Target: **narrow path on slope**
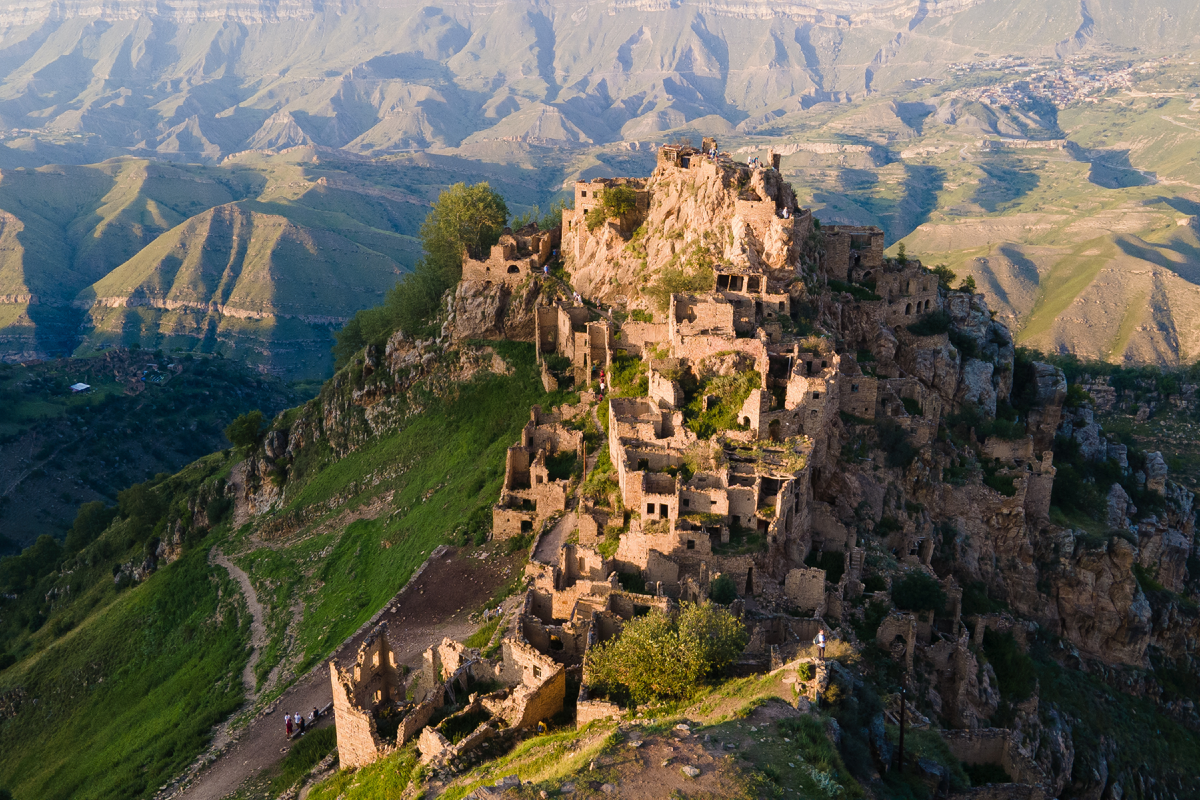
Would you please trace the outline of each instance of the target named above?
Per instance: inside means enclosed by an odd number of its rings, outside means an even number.
[[[213,548],[209,555],[209,561],[224,568],[238,584],[252,617],[250,645],[253,651],[243,670],[242,679],[245,690],[247,705],[253,703],[256,696],[256,681],[254,671],[267,638],[266,627],[264,621],[265,612],[248,575],[231,561],[218,548]]]
[[[485,605],[524,562],[524,554],[506,557],[496,553],[480,559],[474,554],[459,554],[455,548],[439,548],[372,622],[365,625],[338,648],[331,657],[344,667],[353,661],[362,640],[379,624],[387,622],[391,641],[399,662],[419,667],[421,653],[447,636],[462,641],[477,627],[467,619],[469,613]],[[224,752],[192,779],[189,784],[164,791],[158,796],[192,800],[219,800],[237,791],[243,783],[282,761],[291,744],[285,739],[282,713],[307,713],[333,702],[328,661],[324,661],[286,690],[276,702],[250,722]],[[317,727],[331,725],[332,713],[321,720]]]

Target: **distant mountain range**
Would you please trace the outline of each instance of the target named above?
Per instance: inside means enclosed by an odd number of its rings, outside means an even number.
[[[1200,299],[1195,239],[1200,198],[1196,50],[1200,50],[1200,6],[1192,0],[937,0],[826,2],[454,2],[441,5],[289,2],[0,2],[0,360],[92,353],[116,344],[225,353],[289,378],[325,376],[333,331],[358,309],[376,304],[420,253],[415,234],[437,191],[456,181],[490,180],[517,213],[564,195],[573,179],[650,173],[656,142],[710,134],[747,157],[770,146],[785,154],[784,172],[825,221],[882,225],[890,243],[906,238],[910,252],[973,276],[1025,342],[1091,356],[1174,363],[1200,356],[1200,328],[1191,322]],[[1082,93],[1067,101],[1010,102],[991,90],[1070,64]],[[978,142],[986,137],[1035,142],[1034,150],[989,149]]]
[[[1062,56],[1092,45],[1164,51],[1200,44],[1200,6],[1191,0],[925,0],[806,3],[771,0],[635,0],[631,2],[449,2],[436,7],[404,2],[80,2],[0,3],[0,166],[95,162],[122,153],[190,161],[211,160],[242,150],[315,145],[368,154],[463,145],[503,137],[582,145],[653,138],[688,124],[719,132],[755,133],[779,116],[825,100],[861,98],[943,74],[948,63],[993,55]]]

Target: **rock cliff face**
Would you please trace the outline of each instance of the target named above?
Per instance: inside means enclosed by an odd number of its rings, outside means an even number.
[[[579,211],[570,236],[564,235],[563,252],[576,289],[596,302],[663,314],[662,302],[655,306],[653,291],[656,287],[669,288],[663,272],[677,276],[674,285],[685,286],[688,278],[697,278],[720,262],[741,269],[763,269],[785,281],[793,278],[802,261],[805,242],[797,236],[795,220],[779,217],[775,210],[796,208],[795,193],[776,171],[743,168],[706,162],[698,169],[684,171],[662,166],[638,188],[650,197],[648,210],[638,216],[635,232],[623,235],[622,226],[611,220],[591,231]],[[763,203],[771,204],[765,219],[749,212],[760,211]],[[603,181],[591,184],[593,192],[604,192]]]

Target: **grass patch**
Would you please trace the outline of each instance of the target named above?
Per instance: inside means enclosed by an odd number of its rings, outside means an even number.
[[[303,778],[336,747],[336,727],[328,726],[307,733],[293,744],[279,766],[279,774],[271,780],[270,789],[272,796],[282,794]]]

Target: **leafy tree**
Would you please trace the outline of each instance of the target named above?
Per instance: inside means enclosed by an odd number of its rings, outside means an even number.
[[[0,560],[0,586],[8,592],[19,593],[31,587],[42,577],[56,569],[61,560],[63,553],[62,547],[53,537],[43,534],[20,554]]]
[[[906,250],[906,246],[902,241],[899,245],[897,252],[897,262],[901,265],[906,265],[908,261]]]
[[[624,186],[613,186],[605,190],[602,197],[602,204],[609,217],[621,217],[634,211],[636,207],[636,192],[631,188]]]
[[[337,367],[341,368],[360,350],[369,344],[382,345],[397,329],[410,336],[425,332],[438,309],[443,296],[461,277],[464,250],[473,258],[483,258],[498,240],[508,218],[508,209],[502,197],[491,189],[487,182],[470,185],[462,183],[455,184],[442,192],[419,230],[425,254],[416,264],[413,271],[391,288],[383,305],[359,311],[335,336],[336,340],[333,350]]]
[[[947,596],[938,582],[924,572],[913,572],[897,583],[893,585],[892,600],[899,609],[910,611],[929,611],[942,612],[947,604]]]
[[[260,442],[266,430],[264,415],[257,409],[238,416],[225,428],[224,433],[226,437],[235,447],[244,448],[252,448]]]
[[[929,270],[938,278],[939,284],[942,288],[949,290],[957,275],[944,264],[938,264]]]
[[[728,605],[736,600],[738,595],[735,582],[727,575],[722,574],[713,580],[710,586],[710,597],[715,604]]]
[[[118,508],[122,516],[130,521],[131,532],[136,540],[145,537],[167,511],[167,500],[156,490],[154,481],[147,481],[133,486],[118,493]]]
[[[100,501],[92,501],[81,506],[71,529],[68,533],[65,542],[67,553],[75,553],[81,550],[96,539],[108,526],[116,516],[118,509],[114,507],[110,507]]]
[[[589,684],[603,694],[631,699],[638,704],[657,699],[683,699],[690,696],[702,680],[720,674],[738,658],[748,639],[743,624],[727,610],[709,603],[687,604],[674,616],[655,610],[626,624],[620,636],[591,649],[587,657]]]
[[[968,293],[973,294],[977,293],[977,287],[976,282],[973,276],[968,276],[959,284],[958,291],[968,292]]]

